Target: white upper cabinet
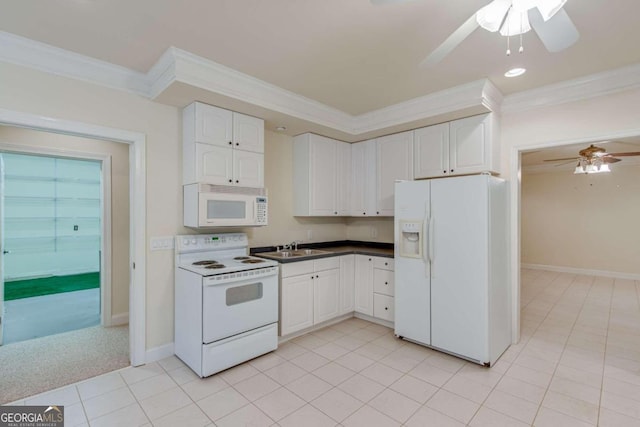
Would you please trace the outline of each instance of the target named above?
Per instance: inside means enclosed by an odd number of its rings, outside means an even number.
[[[183,109],[183,184],[201,183],[253,187],[264,187],[264,120],[201,103],[195,102]]]
[[[418,129],[414,131],[414,172],[416,178],[422,178],[447,175],[449,167],[449,123],[443,123],[438,125]]]
[[[196,118],[189,121],[196,120],[192,123],[184,123],[184,127],[195,125],[195,133],[194,138],[195,142],[215,145],[226,146],[232,145],[233,135],[233,112],[228,110],[196,102],[186,107],[185,111],[189,110],[193,110],[193,114],[190,113],[191,117],[194,113]]]
[[[414,146],[415,156],[414,167],[416,179],[455,175],[460,175],[484,172],[499,172],[499,147],[497,141],[497,127],[495,114],[484,114],[420,129],[414,131]]]
[[[351,150],[349,144],[328,138],[312,134],[304,134],[294,138],[293,149],[293,177],[294,199],[294,216],[339,216],[348,215],[349,197],[350,192],[349,171]]]
[[[382,216],[394,216],[394,202],[395,180],[413,180],[413,146],[414,136],[412,131],[408,131],[379,138],[376,140],[377,150],[377,203],[376,214]]]
[[[377,178],[377,150],[376,139],[352,144],[351,157],[351,197],[350,216],[375,216],[379,214],[377,207],[377,194],[376,190]]]
[[[234,148],[241,150],[259,153],[264,153],[264,121],[261,119],[233,112],[233,142]]]

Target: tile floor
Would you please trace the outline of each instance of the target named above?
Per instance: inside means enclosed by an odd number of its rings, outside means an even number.
[[[640,282],[530,270],[522,270],[522,340],[508,350],[494,367],[487,369],[435,351],[396,339],[390,329],[358,319],[351,319],[283,344],[277,351],[203,380],[198,378],[174,356],[139,368],[128,368],[18,402],[28,404],[65,404],[67,427],[78,425],[105,426],[306,426],[406,426],[410,427],[443,426],[640,426]]]

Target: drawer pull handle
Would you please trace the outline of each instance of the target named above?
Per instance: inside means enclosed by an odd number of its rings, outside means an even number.
[[[388,285],[388,282],[385,282],[385,285]]]
[[[388,310],[388,307],[385,307],[385,310]]]

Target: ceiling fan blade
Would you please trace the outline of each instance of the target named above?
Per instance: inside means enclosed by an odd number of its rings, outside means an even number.
[[[435,65],[440,62],[443,58],[451,52],[479,26],[476,19],[476,15],[475,13],[468,19],[455,31],[437,48],[426,57],[419,65],[420,68],[427,68]]]
[[[537,8],[534,8],[529,11],[529,20],[531,25],[538,35],[544,45],[549,52],[558,52],[567,48],[576,43],[580,36],[579,32],[564,9],[560,9],[555,15],[545,22]]]
[[[615,157],[636,156],[640,156],[640,152],[625,152],[621,153],[610,153],[607,155]]]
[[[576,157],[571,157],[569,158],[564,158],[552,159],[544,160],[544,162],[562,161],[572,160],[573,161],[577,161],[578,158]]]
[[[387,4],[402,3],[412,1],[414,0],[370,0],[370,2],[374,5],[382,5]]]
[[[606,156],[602,158],[602,161],[605,163],[616,163],[621,161],[621,159],[619,159],[612,157]]]
[[[558,167],[566,165],[570,163],[574,163],[576,160],[577,159],[572,159],[568,161],[567,161],[554,165],[554,167]]]

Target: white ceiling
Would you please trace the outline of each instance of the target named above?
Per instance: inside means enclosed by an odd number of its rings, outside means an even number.
[[[0,0],[0,30],[12,33],[146,73],[168,47],[175,46],[353,115],[359,114],[472,81],[488,77],[504,95],[640,62],[640,27],[637,23],[640,7],[639,0],[568,0],[565,9],[582,35],[578,43],[564,52],[553,54],[547,52],[533,31],[524,35],[525,53],[505,56],[505,38],[479,29],[434,69],[418,69],[419,62],[488,0],[461,0],[451,1],[417,0],[402,4],[374,6],[367,0],[136,0]],[[529,71],[519,79],[507,79],[501,75],[514,65],[524,65]]]

